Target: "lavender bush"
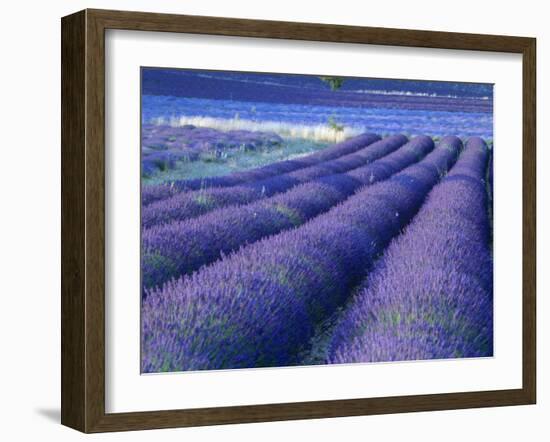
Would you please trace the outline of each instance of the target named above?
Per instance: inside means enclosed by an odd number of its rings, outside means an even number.
[[[395,135],[371,144],[356,152],[333,160],[329,160],[297,171],[283,174],[261,180],[230,187],[222,187],[179,193],[169,198],[150,204],[142,209],[142,228],[148,228],[154,225],[193,218],[219,208],[237,204],[244,204],[263,199],[288,190],[299,184],[324,176],[349,170],[359,167],[388,154],[407,142],[407,138],[402,135]]]
[[[328,363],[340,363],[492,356],[493,349],[492,261],[488,246],[489,230],[485,176],[488,157],[487,146],[480,138],[471,138],[457,163],[443,181],[432,190],[424,206],[402,235],[394,239],[344,313],[334,332],[330,345]]]
[[[168,282],[162,288],[152,289],[142,303],[142,371],[149,372],[289,365],[299,363],[295,355],[313,335],[316,324],[327,317],[346,300],[351,289],[363,276],[369,265],[382,250],[390,239],[402,229],[421,206],[427,193],[454,162],[462,144],[458,138],[444,138],[434,151],[419,163],[411,166],[387,180],[365,188],[332,209],[301,226],[264,239],[245,247],[188,276]]]
[[[195,161],[206,156],[218,157],[232,150],[242,149],[250,151],[260,149],[266,149],[281,145],[283,141],[279,135],[271,132],[255,132],[243,130],[222,131],[211,128],[197,127],[190,125],[186,125],[179,127],[146,124],[142,128],[142,175],[148,176],[159,170],[163,170],[174,167],[175,161],[164,162],[157,159],[166,159],[165,153],[170,151],[170,158],[187,161]]]
[[[173,277],[194,271],[245,244],[249,244],[262,238],[299,225],[329,209],[349,196],[361,186],[373,184],[384,179],[415,162],[434,148],[433,142],[430,137],[421,136],[414,139],[397,150],[381,159],[347,173],[334,174],[299,185],[284,193],[243,206],[234,206],[215,210],[197,218],[161,225],[157,225],[143,231],[142,240],[142,284],[144,288],[158,285]],[[392,147],[403,140],[403,137],[391,137],[370,146],[374,150],[366,150],[365,156],[375,151],[375,144]],[[363,156],[359,152],[349,159],[356,165]],[[347,159],[341,158],[341,164],[349,164]]]
[[[171,197],[176,193],[192,190],[199,190],[208,189],[213,187],[220,188],[234,186],[244,183],[262,180],[334,159],[354,152],[381,139],[375,134],[362,134],[309,155],[295,159],[276,162],[262,167],[235,173],[227,176],[213,177],[189,180],[180,180],[170,184],[165,184],[146,186],[142,189],[142,205],[145,206],[156,201]]]

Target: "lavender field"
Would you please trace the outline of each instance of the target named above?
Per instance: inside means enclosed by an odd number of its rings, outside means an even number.
[[[493,198],[492,85],[176,70],[150,68],[142,70],[141,309],[141,373],[484,357],[493,356],[492,202]]]

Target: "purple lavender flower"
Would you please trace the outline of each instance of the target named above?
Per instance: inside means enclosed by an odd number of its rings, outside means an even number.
[[[385,247],[390,239],[402,229],[421,206],[430,189],[438,182],[442,173],[453,164],[462,145],[458,137],[444,139],[425,159],[382,182],[366,187],[325,213],[298,227],[261,240],[238,250],[188,276],[167,282],[162,288],[151,289],[142,303],[142,372],[150,372],[292,365],[298,363],[297,354],[314,334],[316,324],[325,319],[347,300],[351,289],[363,278],[369,266]]]
[[[169,198],[150,204],[142,209],[142,227],[147,228],[159,224],[180,220],[190,219],[219,208],[237,204],[245,204],[272,196],[278,193],[284,192],[300,184],[316,178],[357,168],[392,152],[408,140],[402,135],[396,135],[373,143],[354,153],[340,157],[334,160],[327,161],[293,172],[283,174],[261,180],[230,187],[220,187],[179,193]]]
[[[308,167],[346,155],[357,151],[381,139],[375,134],[362,134],[309,155],[297,159],[280,161],[254,169],[238,172],[226,176],[176,181],[169,186],[162,184],[158,185],[146,186],[142,189],[142,205],[146,206],[156,201],[171,197],[176,192],[184,192],[192,190],[202,190],[212,188],[229,187],[266,179]]]
[[[332,337],[328,359],[328,363],[341,363],[492,356],[493,352],[493,274],[492,259],[488,247],[489,231],[485,177],[488,154],[487,145],[479,138],[471,138],[453,169],[432,191],[419,213],[401,235],[394,239],[347,308]]]
[[[434,148],[433,141],[428,137],[417,137],[394,152],[378,160],[350,172],[326,176],[294,187],[289,191],[246,205],[222,208],[192,219],[153,226],[143,231],[142,240],[142,283],[144,288],[159,285],[171,278],[195,271],[200,267],[213,261],[245,244],[249,244],[262,238],[302,224],[308,220],[328,210],[333,206],[347,198],[362,186],[373,184],[384,179],[415,162]],[[392,146],[388,139],[380,142]],[[393,139],[400,142],[402,138],[398,137]]]

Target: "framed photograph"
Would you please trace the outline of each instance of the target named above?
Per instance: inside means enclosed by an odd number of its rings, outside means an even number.
[[[62,423],[84,432],[97,432],[530,404],[536,401],[536,213],[535,102],[536,44],[533,38],[97,10],[87,10],[62,18]]]

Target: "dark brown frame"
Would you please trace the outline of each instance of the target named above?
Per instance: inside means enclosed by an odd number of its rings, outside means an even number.
[[[97,432],[333,417],[528,404],[536,402],[536,73],[536,40],[532,38],[302,23],[99,10],[85,10],[62,18],[62,306],[62,396],[61,419],[63,424],[85,432]],[[104,261],[105,239],[105,163],[105,87],[104,80],[105,58],[105,29],[121,29],[284,39],[519,53],[523,58],[523,386],[519,389],[293,403],[109,414],[105,414],[105,276]]]

